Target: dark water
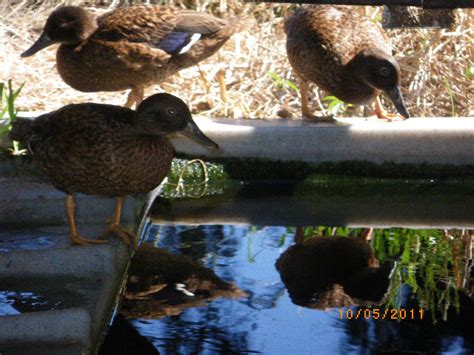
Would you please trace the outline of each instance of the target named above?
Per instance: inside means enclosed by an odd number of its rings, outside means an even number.
[[[0,291],[0,316],[9,315],[15,315],[30,312],[36,312],[54,310],[63,308],[62,302],[53,302],[41,295],[36,294],[32,292],[3,291]]]
[[[469,263],[472,238],[461,231],[398,229],[376,229],[368,244],[360,238],[365,229],[331,228],[322,227],[299,229],[298,235],[296,228],[242,225],[167,226],[163,225],[150,225],[146,235],[145,244],[150,247],[189,257],[215,272],[218,277],[245,292],[246,296],[233,298],[217,296],[207,289],[207,293],[197,294],[190,282],[185,286],[196,295],[173,296],[156,293],[140,293],[141,300],[126,301],[122,307],[134,328],[163,354],[190,353],[263,353],[267,354],[338,353],[393,353],[397,352],[471,354],[474,350],[474,327],[473,300],[468,295],[473,282]],[[285,273],[286,286],[274,263],[283,255],[287,258],[280,270]],[[156,271],[150,270],[155,275],[147,280],[147,289],[153,282],[173,284],[177,279],[156,281]],[[305,238],[304,248],[294,247],[296,233],[298,242]],[[205,301],[188,305],[187,301],[201,297]],[[375,319],[378,310],[382,315],[387,311],[385,319]],[[320,241],[306,244],[309,236]],[[327,238],[345,239],[335,243]],[[396,309],[393,319],[389,319],[392,309]],[[141,257],[138,251],[136,261]]]

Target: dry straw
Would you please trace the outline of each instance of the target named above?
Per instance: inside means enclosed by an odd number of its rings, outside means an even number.
[[[234,0],[194,0],[190,1],[170,0],[165,4],[210,12],[220,16],[243,16],[255,19],[255,26],[249,31],[235,35],[217,54],[195,67],[184,70],[160,84],[148,88],[146,94],[164,91],[177,94],[190,104],[194,112],[214,117],[275,119],[279,117],[300,118],[300,106],[299,93],[292,87],[296,80],[286,57],[283,21],[285,14],[293,8],[289,5],[246,3]],[[474,23],[472,10],[457,10],[456,26],[450,30],[420,29],[388,30],[396,51],[396,57],[402,68],[402,87],[410,111],[415,116],[474,116],[474,84],[467,72],[469,67],[474,65]],[[91,101],[122,105],[126,100],[126,92],[82,93],[71,88],[61,81],[56,69],[55,60],[56,45],[24,60],[19,56],[38,36],[49,13],[60,4],[82,5],[98,15],[119,5],[125,0],[105,1],[90,1],[72,0],[64,2],[49,0],[7,0],[0,3],[0,51],[1,55],[0,80],[5,81],[10,78],[17,84],[26,83],[18,103],[21,110],[50,111],[67,104]],[[219,94],[217,76],[224,69],[228,92],[226,103]],[[325,104],[318,100],[327,94],[313,87],[312,106],[318,112]],[[374,21],[381,18],[381,8],[361,7],[354,11],[362,11]],[[362,115],[365,111],[355,107],[343,115]],[[201,78],[200,71],[206,79]]]

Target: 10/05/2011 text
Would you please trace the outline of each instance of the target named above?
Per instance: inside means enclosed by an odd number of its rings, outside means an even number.
[[[423,319],[423,308],[415,309],[406,309],[402,308],[398,309],[392,308],[393,309],[388,308],[384,309],[380,308],[364,308],[362,307],[358,309],[346,308],[348,309],[340,308],[339,311],[339,315],[340,319],[365,319],[367,320],[372,319],[376,320],[380,319],[385,320],[406,320]]]

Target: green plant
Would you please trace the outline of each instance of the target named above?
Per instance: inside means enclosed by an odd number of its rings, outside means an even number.
[[[450,99],[451,107],[451,115],[452,117],[457,116],[455,104],[455,100],[453,91],[450,83],[446,77],[444,79],[447,91]]]
[[[449,308],[453,307],[458,313],[460,308],[459,297],[459,280],[469,276],[463,274],[464,265],[467,261],[462,256],[466,248],[463,244],[461,236],[457,231],[452,232],[452,236],[448,237],[446,232],[439,230],[421,230],[393,228],[393,229],[374,230],[374,251],[377,259],[382,262],[388,259],[397,260],[391,275],[391,281],[385,306],[389,308],[400,308],[402,300],[402,292],[404,285],[409,286],[421,307],[426,311],[431,311],[432,320],[435,324],[438,318],[446,319]]]
[[[383,16],[379,14],[375,16],[373,16],[370,20],[371,22],[376,23],[381,23],[383,19]]]
[[[474,77],[474,62],[470,61],[465,71],[465,76],[470,80],[472,80]]]
[[[328,109],[331,114],[335,115],[339,113],[340,112],[345,112],[348,107],[352,107],[354,105],[346,103],[335,96],[329,95],[330,96],[326,96],[321,100],[328,102],[329,102]]]
[[[213,163],[205,162],[199,159],[189,161],[182,159],[174,159],[169,173],[167,177],[167,183],[163,185],[162,194],[167,198],[197,198],[210,195],[218,195],[223,193],[223,188],[228,178],[222,166]]]
[[[22,83],[18,89],[15,90],[14,91],[11,78],[8,81],[8,91],[6,92],[4,83],[0,83],[0,122],[1,120],[0,129],[0,136],[3,136],[8,133],[11,129],[11,124],[15,121],[17,117],[18,111],[15,107],[15,101],[20,93],[25,83]],[[13,155],[21,155],[26,153],[26,149],[20,149],[19,142],[14,141],[12,144],[12,148],[9,149]],[[5,118],[6,113],[8,113],[8,118]]]
[[[272,78],[276,87],[276,88],[280,89],[284,87],[288,87],[290,89],[297,91],[299,90],[298,86],[293,82],[289,80],[283,78],[279,75],[273,72],[268,72],[267,74]]]
[[[466,256],[466,249],[471,247],[469,243],[463,243],[461,231],[454,230],[449,232],[440,230],[430,229],[386,228],[388,229],[373,229],[372,245],[376,259],[381,263],[391,260],[396,262],[391,274],[390,283],[384,302],[384,307],[398,309],[403,306],[403,291],[408,285],[423,311],[430,311],[433,323],[437,322],[439,318],[446,319],[450,307],[460,312],[459,292],[464,282],[470,276],[465,273],[467,261]],[[323,236],[330,236],[339,237],[351,235],[358,236],[363,229],[357,228],[337,228],[317,226],[318,227],[304,227],[304,238]]]

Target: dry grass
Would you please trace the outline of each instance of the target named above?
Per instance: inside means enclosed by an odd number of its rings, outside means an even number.
[[[234,0],[207,1],[203,0],[184,1],[172,0],[166,4],[189,7],[202,11],[211,11],[221,16],[246,16],[255,18],[256,24],[251,31],[235,35],[218,53],[201,64],[200,69],[207,79],[207,83],[200,79],[199,67],[195,67],[184,70],[159,85],[148,88],[147,95],[162,90],[179,95],[192,106],[193,111],[216,117],[244,117],[251,118],[300,117],[300,105],[299,94],[282,81],[275,80],[268,73],[275,73],[283,79],[296,82],[286,57],[283,27],[283,15],[292,8],[287,5],[259,4],[247,4]],[[393,30],[388,32],[396,49],[396,57],[401,66],[403,79],[402,85],[409,111],[415,116],[474,116],[474,86],[472,78],[467,77],[466,70],[474,62],[474,22],[472,10],[458,10],[456,28],[449,30]],[[63,83],[56,71],[55,64],[56,45],[33,56],[22,60],[19,55],[36,40],[49,14],[59,1],[6,0],[0,4],[0,52],[2,57],[1,80],[13,79],[16,84],[27,82],[17,104],[24,110],[50,111],[66,104],[90,101],[112,103],[122,105],[126,99],[126,92],[81,93]],[[68,4],[81,4],[98,14],[111,9],[114,4],[95,1],[70,0]],[[225,78],[228,88],[228,102],[224,103],[220,97],[216,74],[225,67]],[[318,98],[325,95],[313,87],[313,108],[320,111],[321,103]],[[372,18],[380,17],[381,8],[358,8]],[[363,115],[362,108],[353,108],[344,115]]]

